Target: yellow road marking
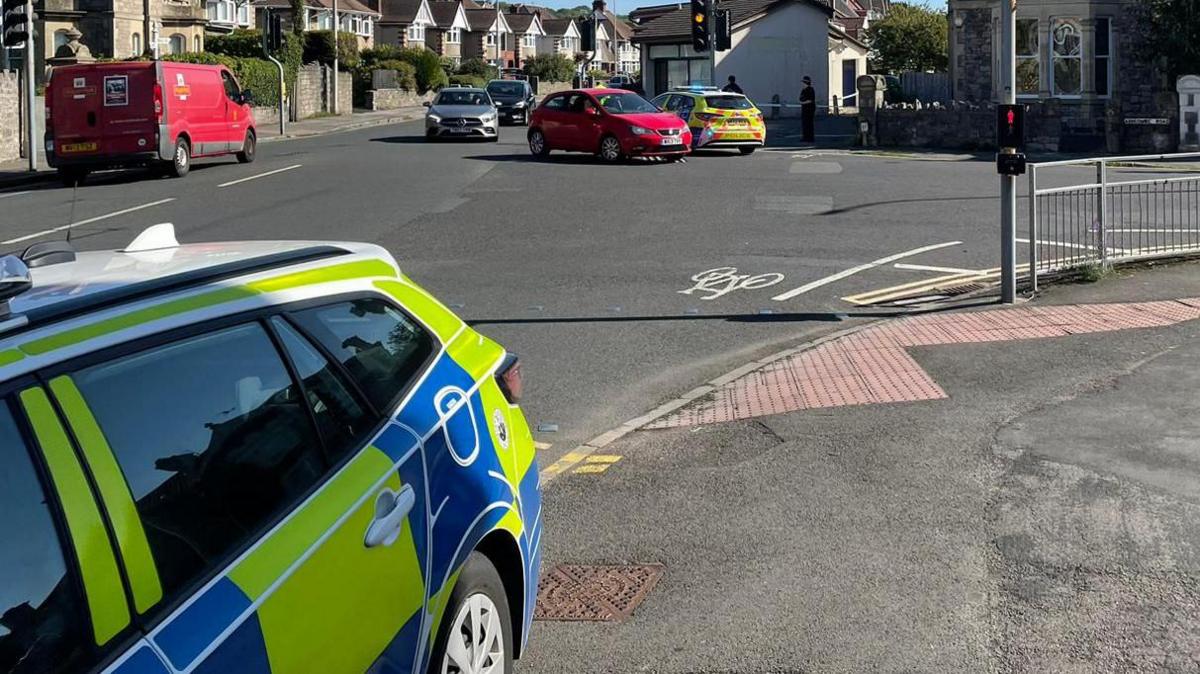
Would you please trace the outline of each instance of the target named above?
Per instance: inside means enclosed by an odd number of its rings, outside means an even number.
[[[585,463],[608,464],[612,464],[618,462],[623,458],[619,455],[591,455],[585,459]]]
[[[539,442],[535,441],[534,444],[536,450],[540,451],[544,451],[552,447],[552,444],[550,443]]]
[[[607,470],[611,464],[585,464],[572,471],[575,474],[596,474],[601,473]]]
[[[594,449],[590,451],[587,449],[578,449],[568,453],[550,465],[542,469],[540,475],[543,481],[549,478],[565,471],[584,460]]]

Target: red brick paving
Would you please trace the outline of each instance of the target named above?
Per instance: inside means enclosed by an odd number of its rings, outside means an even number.
[[[906,351],[908,347],[1021,340],[1164,326],[1200,318],[1200,298],[1185,298],[1177,300],[1136,303],[1011,308],[974,312],[916,316],[873,327],[779,360],[729,383],[709,395],[644,427],[650,429],[710,424],[808,409],[940,399],[948,396]]]

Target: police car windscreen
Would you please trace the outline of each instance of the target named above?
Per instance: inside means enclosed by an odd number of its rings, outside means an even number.
[[[706,96],[705,101],[707,106],[712,108],[728,110],[747,110],[753,108],[753,104],[746,98],[742,96]]]

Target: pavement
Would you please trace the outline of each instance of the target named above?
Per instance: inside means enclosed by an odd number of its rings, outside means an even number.
[[[834,404],[728,422],[632,432],[604,448],[604,469],[557,475],[545,485],[544,564],[665,564],[665,572],[643,604],[624,623],[538,622],[522,672],[1187,671],[1200,665],[1200,555],[1200,452],[1196,392],[1200,374],[1200,265],[1193,263],[1127,272],[1095,284],[1058,286],[1015,310],[990,306],[876,323],[825,344],[845,345],[875,330],[917,336],[906,351],[944,394],[913,402]],[[1010,333],[1003,339],[941,343],[928,337],[928,319],[984,323],[1000,311],[1039,315],[1079,333],[1020,339],[1010,313],[989,328]],[[770,366],[743,375],[744,379],[770,379]]]

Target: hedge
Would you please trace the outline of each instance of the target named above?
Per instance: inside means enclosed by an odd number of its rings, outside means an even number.
[[[572,59],[560,54],[546,54],[529,57],[525,60],[524,69],[526,75],[536,77],[541,81],[548,82],[571,82],[575,74],[576,66]]]
[[[457,74],[462,75],[472,75],[485,79],[483,80],[497,79],[499,75],[498,69],[488,64],[483,59],[475,57],[462,60],[457,69]]]
[[[163,61],[214,65],[223,65],[232,71],[243,89],[252,93],[255,106],[278,106],[280,99],[278,70],[274,64],[264,59],[256,58],[241,58],[203,52],[163,56]]]
[[[449,84],[453,86],[460,86],[482,88],[486,86],[487,82],[484,78],[474,75],[456,74],[449,76]]]
[[[206,38],[206,51],[215,54],[238,58],[263,59],[262,36],[260,31],[252,29],[239,29],[228,35],[210,36]],[[271,54],[284,65],[285,77],[289,90],[294,90],[298,72],[303,60],[303,37],[288,33],[283,36],[283,46]]]
[[[418,91],[422,93],[439,89],[448,83],[448,78],[441,65],[441,58],[434,52],[428,49],[419,47],[400,49],[396,55],[398,59],[414,65],[416,82]]]
[[[332,66],[334,58],[334,43],[332,30],[320,30],[304,32],[303,63],[317,62],[327,65]],[[360,59],[357,36],[351,33],[339,32],[337,53],[339,64],[339,69],[345,71],[352,71],[359,65]]]

